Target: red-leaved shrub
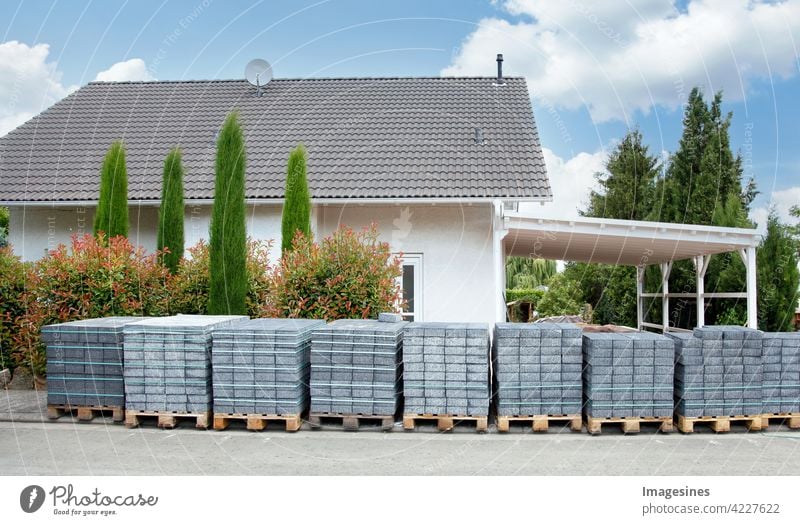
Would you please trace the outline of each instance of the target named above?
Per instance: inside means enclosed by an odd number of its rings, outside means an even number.
[[[11,247],[1,247],[0,252],[0,369],[14,365],[11,356],[13,327],[15,320],[24,314],[23,296],[25,280],[25,264],[21,262],[20,258],[13,254]]]
[[[43,375],[45,370],[45,353],[39,337],[40,328],[44,325],[88,318],[109,316],[166,315],[169,307],[168,270],[158,262],[157,254],[147,255],[143,248],[133,246],[127,238],[119,236],[106,240],[101,233],[96,237],[88,235],[72,237],[71,248],[61,245],[29,268],[26,277],[26,289],[22,297],[24,312],[16,321],[14,329],[14,358],[17,363],[31,366],[36,374]]]
[[[273,272],[271,293],[261,312],[262,316],[322,319],[329,320],[348,318],[376,318],[379,312],[395,311],[400,291],[396,280],[401,274],[401,262],[399,258],[392,256],[388,243],[378,241],[378,228],[374,225],[359,232],[342,227],[318,244],[298,231],[293,243],[293,249],[285,253],[280,263]]]

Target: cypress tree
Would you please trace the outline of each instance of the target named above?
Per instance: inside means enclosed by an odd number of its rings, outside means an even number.
[[[102,231],[106,234],[107,239],[120,235],[127,237],[129,228],[128,215],[127,176],[124,144],[120,141],[115,141],[110,147],[104,159],[101,172],[100,191],[96,214],[94,220],[93,230],[95,235]]]
[[[157,246],[158,250],[168,249],[168,253],[163,254],[162,263],[174,274],[177,270],[179,262],[184,252],[184,195],[183,183],[184,171],[182,163],[182,157],[180,149],[176,147],[169,152],[165,159],[163,174],[161,200],[157,237]]]
[[[246,262],[247,253],[245,211],[245,149],[243,132],[236,111],[228,115],[218,136],[215,173],[215,186],[210,229],[210,265],[209,314],[229,314],[242,315],[247,313],[246,300],[248,281]]]
[[[284,204],[282,215],[282,254],[291,249],[293,239],[298,230],[310,237],[311,231],[310,217],[311,213],[311,205],[310,194],[307,179],[307,155],[305,147],[301,144],[291,151],[287,165],[287,173]]]

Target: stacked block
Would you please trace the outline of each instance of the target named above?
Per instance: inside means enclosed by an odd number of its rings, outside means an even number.
[[[380,415],[393,416],[397,411],[401,394],[403,330],[408,323],[384,316],[385,321],[375,320],[338,320],[315,330],[312,336],[310,385],[311,413]]]
[[[787,413],[800,413],[800,333],[793,332],[791,333],[763,333],[763,412],[768,414]]]
[[[677,413],[686,417],[751,415],[762,413],[763,366],[762,353],[762,333],[756,330],[737,326],[707,326],[694,329],[692,334],[668,334],[677,343],[675,389]]]
[[[144,320],[142,317],[110,317],[76,321],[42,327],[41,338],[46,345],[48,390],[48,404],[58,405],[62,404],[74,406],[102,406],[125,407],[125,396],[123,378],[123,327],[132,322]]]
[[[584,397],[584,409],[587,416],[600,418],[611,417],[672,417],[673,407],[674,343],[666,337],[646,332],[624,333],[584,333],[583,338],[583,349],[584,369],[583,375]]]
[[[325,325],[325,321],[296,319],[253,319],[239,322],[213,331],[212,364],[213,394],[214,411],[218,413],[287,415],[300,414],[308,407],[309,397],[308,393],[311,337],[312,331]]]
[[[508,416],[553,415],[580,414],[582,407],[582,329],[575,324],[563,323],[497,323],[495,327],[492,355],[493,359],[494,383],[498,415]]]
[[[248,317],[242,316],[180,315],[172,317],[155,318],[128,324],[124,328],[124,352],[125,366],[124,370],[126,405],[127,410],[189,413],[209,412],[212,407],[212,388],[211,365],[212,333],[214,329],[225,328]]]
[[[490,395],[489,334],[488,325],[477,323],[429,323],[410,323],[405,331],[404,350],[404,414],[427,414],[477,416],[488,415]]]

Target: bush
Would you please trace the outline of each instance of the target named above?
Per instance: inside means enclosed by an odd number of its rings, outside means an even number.
[[[24,314],[23,296],[25,285],[25,266],[18,257],[14,255],[10,247],[0,248],[0,369],[12,366],[11,354],[13,327],[14,322]]]
[[[554,276],[548,283],[548,290],[538,305],[537,310],[540,317],[546,317],[564,315],[581,315],[583,304],[580,302],[581,292],[577,282],[567,278],[562,272]]]
[[[286,253],[272,274],[272,294],[261,315],[272,317],[306,318],[332,320],[344,318],[376,318],[380,312],[395,311],[399,300],[400,288],[396,281],[401,274],[401,262],[399,258],[392,256],[388,243],[378,241],[378,228],[374,225],[357,233],[347,228],[341,228],[318,244],[299,232],[295,236],[292,250]]]
[[[537,305],[546,292],[544,289],[529,289],[506,289],[506,302],[523,301],[527,301]]]
[[[209,269],[210,257],[208,245],[202,240],[188,249],[190,256],[181,260],[176,273],[170,281],[170,312],[174,314],[204,314],[208,313],[209,283],[210,278]],[[248,316],[258,317],[269,295],[271,268],[268,257],[272,244],[268,242],[250,240],[246,243],[248,247],[247,264],[248,283],[246,300]]]
[[[146,255],[143,249],[133,247],[126,237],[119,236],[106,240],[103,234],[73,237],[70,250],[63,244],[29,268],[26,277],[27,283],[26,290],[22,297],[24,312],[15,323],[13,356],[16,363],[31,366],[36,374],[43,375],[45,371],[45,353],[39,337],[41,326],[88,318],[111,316],[166,315],[169,302],[168,272],[157,260],[158,254]]]

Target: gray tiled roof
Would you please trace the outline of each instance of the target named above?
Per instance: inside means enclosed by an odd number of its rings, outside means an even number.
[[[302,141],[309,150],[309,182],[314,198],[489,198],[543,198],[551,195],[527,88],[523,78],[508,78],[505,87],[493,86],[494,78],[365,78],[361,79],[276,79],[266,86],[262,98],[254,97],[255,88],[242,80],[90,83],[0,139],[0,201],[44,201],[97,200],[101,160],[112,140],[123,138],[127,148],[130,199],[159,199],[162,164],[168,149],[177,144],[183,149],[187,172],[185,186],[187,199],[212,199],[215,136],[228,111],[239,109],[247,138],[247,197],[252,198],[279,198],[283,196],[286,160],[292,147]],[[482,128],[486,143],[475,144],[475,127]]]

